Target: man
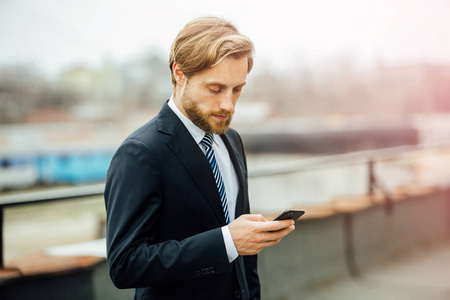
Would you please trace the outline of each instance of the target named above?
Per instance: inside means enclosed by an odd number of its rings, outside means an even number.
[[[283,237],[294,229],[293,221],[267,221],[260,215],[249,215],[246,160],[241,139],[237,132],[229,128],[235,106],[253,64],[253,44],[248,38],[240,34],[232,24],[220,18],[208,17],[192,21],[183,28],[172,45],[170,63],[174,94],[164,105],[157,116],[130,135],[119,148],[113,158],[108,172],[105,193],[107,216],[107,240],[108,262],[111,278],[118,288],[135,288],[134,299],[260,299],[260,292],[256,254],[265,247],[274,245]]]

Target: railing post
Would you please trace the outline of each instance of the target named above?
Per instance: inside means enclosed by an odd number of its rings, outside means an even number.
[[[391,197],[387,191],[386,190],[375,177],[375,172],[374,168],[375,162],[371,159],[369,159],[368,164],[368,171],[369,175],[368,184],[368,196],[369,196],[371,200],[373,195],[374,197],[375,192],[375,188],[376,188],[381,192],[382,192],[385,198],[385,202],[384,203],[387,213],[391,213],[393,208],[393,201]]]
[[[371,159],[369,159],[368,164],[368,195],[371,196],[374,194],[374,187],[376,180],[375,182],[374,167],[374,161]]]
[[[0,206],[0,269],[4,268],[4,263],[3,246],[3,206]]]
[[[354,230],[353,213],[344,213],[343,218],[344,240],[345,253],[347,268],[351,276],[357,277],[361,277],[355,258],[355,245]]]

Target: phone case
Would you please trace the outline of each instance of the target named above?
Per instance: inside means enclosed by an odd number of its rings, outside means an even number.
[[[286,210],[273,220],[282,220],[291,219],[295,221],[296,220],[302,216],[305,212],[302,210]]]

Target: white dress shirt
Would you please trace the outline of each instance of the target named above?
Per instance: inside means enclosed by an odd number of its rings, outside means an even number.
[[[235,213],[236,203],[239,187],[238,179],[227,149],[220,135],[214,134],[213,148],[217,163],[224,182],[227,200],[230,222],[235,219]],[[191,135],[202,151],[206,154],[206,148],[200,143],[206,133],[198,127],[187,117],[179,110],[174,101],[172,95],[169,101],[168,105],[180,119]],[[221,227],[226,248],[228,259],[230,263],[239,256],[231,236],[228,226]]]

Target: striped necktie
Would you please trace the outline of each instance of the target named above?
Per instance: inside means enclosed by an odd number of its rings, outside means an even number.
[[[230,224],[228,208],[227,199],[225,188],[219,168],[218,164],[217,164],[213,148],[212,147],[213,139],[213,135],[206,133],[204,137],[201,142],[205,146],[206,150],[206,157],[211,167],[216,183],[219,193],[225,217],[227,224]]]

